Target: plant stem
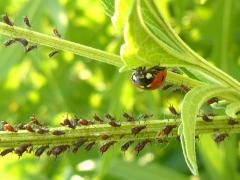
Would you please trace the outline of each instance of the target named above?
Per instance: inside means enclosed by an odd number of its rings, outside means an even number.
[[[129,140],[156,139],[156,135],[160,132],[168,125],[175,125],[179,126],[181,120],[177,119],[171,119],[169,120],[152,120],[132,122],[122,122],[120,127],[114,128],[107,124],[102,124],[85,126],[77,127],[76,129],[72,129],[63,127],[51,128],[49,133],[44,134],[32,133],[25,130],[21,130],[16,133],[1,131],[0,134],[1,139],[0,143],[0,147],[15,147],[21,144],[30,143],[38,146],[43,145],[47,145],[72,144],[80,138],[84,138],[89,142],[96,142],[103,141],[100,136],[106,134],[111,137],[106,141],[116,141],[125,142]],[[215,116],[212,122],[205,122],[198,118],[197,122],[196,131],[196,135],[217,133],[240,133],[240,123],[235,125],[229,125],[228,122],[229,116]],[[131,128],[145,124],[146,128],[136,135],[131,134]],[[177,128],[174,128],[172,132],[167,136],[163,134],[158,138],[177,137]],[[55,130],[60,130],[66,133],[60,136],[53,135],[52,132]],[[240,121],[240,118],[237,118],[238,122]]]

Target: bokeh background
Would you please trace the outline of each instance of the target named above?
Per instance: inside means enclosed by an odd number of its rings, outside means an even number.
[[[136,116],[142,113],[153,113],[156,118],[166,118],[169,114],[167,107],[171,104],[178,106],[183,96],[179,93],[157,91],[140,91],[131,85],[130,72],[119,73],[117,68],[75,55],[68,52],[63,52],[51,59],[48,58],[49,48],[41,47],[26,55],[21,45],[16,45],[6,48],[2,45],[0,49],[0,119],[13,123],[28,122],[30,115],[35,114],[44,122],[50,126],[58,125],[63,115],[70,114],[77,115],[81,117],[91,118],[94,113],[103,114],[110,113],[121,119],[121,114],[125,111],[129,112]],[[65,153],[56,159],[43,156],[40,159],[26,154],[20,160],[16,154],[0,157],[0,179],[56,179],[69,179],[73,180],[92,179],[138,180],[173,179],[193,179],[184,161],[180,144],[172,139],[169,143],[164,145],[152,144],[144,149],[138,156],[131,149],[124,154],[120,152],[119,145],[116,145],[105,154],[101,155],[96,147],[89,152],[81,150],[75,155]],[[240,1],[236,0],[161,0],[159,4],[177,32],[191,47],[214,64],[240,81]],[[56,26],[65,39],[110,52],[118,53],[123,40],[121,35],[113,28],[110,18],[105,15],[100,0],[0,0],[0,14],[8,13],[15,21],[18,26],[23,26],[23,16],[27,15],[31,20],[33,30],[52,35],[52,29]],[[201,136],[197,146],[198,162],[202,179],[240,179],[240,161],[239,138],[235,135],[220,145],[216,145],[209,136]],[[6,37],[0,36],[0,43],[5,41]]]

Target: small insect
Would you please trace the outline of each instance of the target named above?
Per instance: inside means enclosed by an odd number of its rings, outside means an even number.
[[[64,118],[63,122],[59,124],[63,126],[68,126],[70,128],[75,129],[76,128],[75,123],[67,118]]]
[[[144,129],[146,128],[146,125],[138,125],[140,126],[136,126],[131,129],[132,134],[136,135]]]
[[[129,140],[131,141],[128,141],[122,145],[121,146],[121,151],[124,151],[124,153],[127,149],[128,151],[128,149],[131,145],[132,144],[135,142],[133,140]]]
[[[14,148],[7,148],[3,150],[0,154],[2,156],[4,156],[14,151]]]
[[[111,141],[107,143],[100,147],[100,149],[99,149],[102,154],[106,152],[110,147],[116,143],[116,141]]]
[[[145,120],[149,118],[153,117],[153,114],[148,114],[144,113],[146,114],[141,114],[138,118],[138,120],[143,120],[141,119]]]
[[[206,122],[212,122],[214,120],[210,118],[209,119],[208,115],[204,114],[202,117],[202,120]]]
[[[30,132],[35,132],[35,131],[30,124],[26,124],[25,123],[24,128]]]
[[[113,127],[120,127],[122,125],[114,121],[109,121],[111,122],[107,123]]]
[[[234,125],[233,126],[238,124],[240,123],[236,120],[232,118],[231,117],[228,121],[229,126],[230,125]]]
[[[26,25],[27,26],[30,28],[32,27],[29,19],[27,16],[24,16],[23,21],[24,19],[24,22]]]
[[[39,127],[36,132],[39,134],[44,134],[49,132],[49,130],[47,128],[43,127]]]
[[[115,121],[116,120],[113,116],[108,113],[108,114],[105,115],[105,118],[111,121]]]
[[[61,35],[57,29],[58,28],[54,28],[53,31],[54,35],[59,38],[61,38]]]
[[[59,51],[58,50],[54,50],[52,51],[48,54],[49,58],[50,58],[59,53]]]
[[[227,133],[225,133],[217,135],[214,139],[214,141],[218,144],[224,140],[225,138],[229,136]]]
[[[11,132],[17,132],[17,131],[11,124],[7,123],[5,124],[4,124],[3,128],[4,126],[4,130]]]
[[[36,115],[35,117],[34,115],[30,117],[31,121],[31,123],[37,125],[38,126],[42,126],[42,125],[38,120],[36,117]]]
[[[15,41],[19,42],[22,46],[26,47],[28,45],[28,41],[26,39],[22,38],[15,38],[14,37]]]
[[[95,144],[95,142],[92,142],[90,143],[85,146],[85,150],[88,151],[92,150],[91,149]]]
[[[37,48],[39,46],[35,45],[30,45],[30,46],[26,48],[25,52],[28,53],[33,50]]]
[[[220,100],[216,97],[213,97],[211,98],[206,102],[210,105],[214,103],[218,103],[219,101]]]
[[[163,83],[167,75],[167,71],[165,67],[155,66],[148,69],[145,68],[147,67],[139,67],[133,71],[131,79],[136,86],[142,89],[149,90],[153,90],[159,88]]]
[[[15,148],[14,151],[17,155],[18,154],[19,157],[22,156],[23,153],[27,151],[28,148],[32,146],[32,144],[28,143],[30,144],[23,144]]]
[[[170,112],[174,115],[179,116],[181,114],[178,112],[177,111],[173,105],[170,105],[169,108],[168,108]]]
[[[14,39],[10,39],[8,40],[7,40],[3,43],[5,47],[6,46],[7,47],[15,43],[17,41]]]
[[[78,122],[78,124],[85,126],[95,124],[93,122],[85,119],[79,119]]]
[[[166,90],[174,86],[173,84],[168,84],[164,86],[163,85],[162,90]]]
[[[88,140],[81,138],[80,139],[74,142],[72,152],[75,153],[76,153],[81,146]]]
[[[57,157],[57,156],[64,152],[71,147],[68,145],[58,145],[60,146],[56,146],[51,149],[47,154],[50,155],[51,155],[51,154],[55,156],[56,159]]]
[[[134,117],[125,112],[123,114],[124,119],[125,117],[128,122],[132,122],[136,121]]]
[[[10,26],[14,26],[14,24],[10,19],[7,14],[6,14],[2,16],[2,19],[4,23],[9,25]]]
[[[105,123],[104,122],[104,120],[102,120],[96,113],[93,117],[95,121],[97,121],[101,124]]]
[[[163,134],[167,136],[170,134],[173,129],[177,127],[177,125],[167,125],[162,131]]]
[[[45,150],[49,148],[49,145],[45,145],[47,146],[42,146],[38,148],[35,152],[35,156],[39,157],[43,154]]]
[[[102,134],[101,137],[102,140],[106,140],[110,138],[112,136],[110,136],[106,134]]]
[[[134,149],[137,153],[137,156],[141,150],[144,150],[142,149],[146,146],[145,145],[151,142],[151,140],[146,139],[142,141],[136,145]]]
[[[65,132],[60,130],[54,130],[52,133],[53,135],[60,136],[65,134]]]
[[[25,128],[23,124],[24,123],[20,123],[17,125],[17,129],[20,130],[24,130]]]
[[[180,87],[181,91],[184,91],[182,92],[186,93],[191,90],[190,89],[188,86],[187,86],[183,84],[181,84]]]

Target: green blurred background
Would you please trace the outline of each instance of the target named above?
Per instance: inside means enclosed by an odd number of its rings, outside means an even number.
[[[136,116],[142,113],[153,113],[156,118],[163,118],[169,115],[167,108],[170,104],[177,106],[181,101],[182,95],[169,92],[153,91],[140,91],[133,87],[129,78],[131,72],[119,73],[117,68],[81,57],[72,54],[68,52],[63,52],[51,59],[48,58],[49,48],[41,47],[26,55],[21,45],[16,45],[6,48],[2,45],[0,49],[0,119],[15,123],[29,121],[29,116],[35,114],[45,123],[53,126],[59,124],[61,117],[67,113],[90,119],[95,112],[101,115],[108,112],[118,117],[125,111],[130,112]],[[193,179],[185,163],[180,144],[172,139],[169,144],[164,145],[152,144],[143,150],[137,157],[132,149],[124,154],[120,152],[118,144],[102,156],[98,151],[98,146],[89,152],[81,150],[75,155],[65,153],[56,159],[43,156],[39,159],[29,155],[24,155],[20,160],[15,154],[0,157],[0,179],[69,179],[73,180],[92,179],[114,179],[118,180],[125,179],[151,180],[160,179]],[[161,0],[160,4],[173,27],[184,40],[195,50],[214,64],[240,81],[240,0]],[[114,53],[118,53],[123,40],[121,36],[113,27],[110,19],[106,16],[99,0],[1,0],[0,5],[0,14],[8,13],[16,22],[18,26],[23,26],[22,16],[26,15],[31,19],[33,30],[52,35],[52,29],[56,26],[65,39],[69,40]],[[240,163],[239,158],[240,154],[238,136],[233,136],[219,146],[214,143],[209,136],[201,136],[197,150],[201,179],[239,179]],[[0,41],[4,42],[7,38],[0,35]]]

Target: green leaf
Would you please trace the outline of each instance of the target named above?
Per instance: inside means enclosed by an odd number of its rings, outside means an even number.
[[[230,104],[226,107],[225,111],[227,115],[233,118],[236,118],[237,117],[236,113],[240,111],[240,102],[235,102]]]
[[[197,165],[195,147],[195,132],[196,118],[199,111],[199,110],[203,104],[205,102],[209,99],[216,96],[227,99],[232,100],[234,99],[233,94],[235,95],[236,91],[230,89],[215,85],[216,86],[212,86],[208,85],[210,86],[202,86],[194,88],[184,97],[182,107],[181,113],[182,117],[182,130],[179,130],[179,131],[181,135],[183,152],[187,163],[191,171],[194,175],[198,175],[198,170]]]
[[[114,10],[115,0],[101,0],[101,4],[103,5],[104,9],[104,10],[107,16],[108,15],[110,17],[112,17],[114,13]]]

